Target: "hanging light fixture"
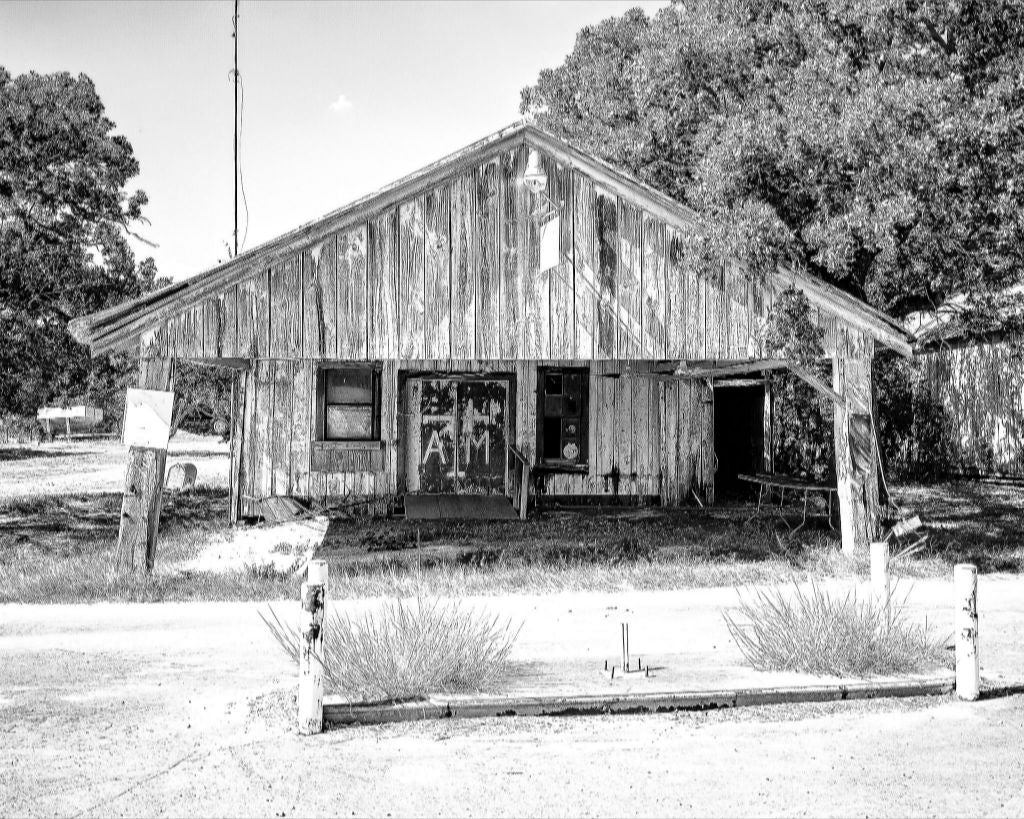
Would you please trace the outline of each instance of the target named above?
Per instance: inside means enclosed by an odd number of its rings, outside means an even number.
[[[547,175],[541,167],[539,153],[535,150],[531,150],[529,154],[528,162],[524,177],[524,181],[529,190],[534,194],[538,194],[545,190],[547,185]]]

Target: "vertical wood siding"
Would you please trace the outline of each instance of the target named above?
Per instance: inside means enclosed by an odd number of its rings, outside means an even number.
[[[777,292],[776,284],[750,282],[733,266],[704,278],[687,269],[687,235],[575,169],[540,153],[547,189],[535,195],[521,181],[530,153],[525,145],[501,153],[399,203],[253,268],[246,278],[182,310],[153,330],[153,348],[168,357],[250,359],[249,370],[237,387],[245,444],[236,456],[240,513],[252,514],[252,498],[285,493],[319,498],[395,494],[406,471],[400,464],[399,373],[430,364],[434,369],[502,366],[515,376],[515,441],[531,460],[536,460],[537,362],[590,365],[589,462],[586,473],[549,475],[543,489],[554,494],[660,495],[666,504],[713,496],[712,395],[706,384],[654,378],[653,363],[661,360],[745,359],[759,355],[759,330]],[[315,443],[317,371],[319,361],[377,362],[382,368],[382,432],[384,468],[376,473],[325,473],[312,468]],[[954,428],[963,437],[964,463],[998,463],[1001,470],[1023,470],[1019,422],[972,419],[971,391],[991,391],[993,406],[1009,406],[1020,387],[957,360],[931,366],[958,396]],[[816,311],[830,355],[863,357],[871,341],[833,314]],[[556,230],[557,257],[541,252],[542,237]]]
[[[972,474],[1024,477],[1024,361],[1019,348],[1005,342],[994,342],[947,348],[926,353],[922,357],[923,374],[933,400],[942,407],[948,452],[949,467],[954,471]]]

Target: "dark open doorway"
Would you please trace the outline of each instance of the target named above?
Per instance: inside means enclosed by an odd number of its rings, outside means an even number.
[[[715,492],[718,499],[737,499],[749,497],[754,490],[753,485],[738,479],[738,474],[751,474],[764,471],[764,412],[765,388],[763,383],[745,381],[741,384],[721,384],[714,387],[714,442],[717,465],[715,476]]]

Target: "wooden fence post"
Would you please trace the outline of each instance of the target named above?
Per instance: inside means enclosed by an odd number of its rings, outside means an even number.
[[[955,623],[955,664],[956,690],[958,698],[964,700],[977,700],[980,692],[980,668],[978,652],[977,575],[977,568],[972,564],[957,564],[954,569]]]
[[[833,388],[844,398],[843,403],[834,405],[834,425],[837,492],[840,508],[840,522],[843,552],[850,555],[867,551],[869,542],[876,536],[880,514],[878,491],[877,454],[872,426],[871,357],[865,355],[857,358],[837,357],[833,358]]]
[[[167,455],[166,448],[159,449],[131,446],[128,453],[125,486],[122,504],[118,541],[113,562],[115,571],[132,571],[144,564],[147,571],[151,571],[155,562],[164,475]],[[171,387],[172,360],[167,358],[143,358],[140,362],[139,386],[143,389],[167,391]]]
[[[300,591],[301,611],[300,616],[298,713],[299,733],[304,735],[319,734],[322,730],[323,700],[323,657],[324,637],[323,628],[328,576],[327,562],[321,560],[311,560],[307,569],[307,581],[302,584]]]

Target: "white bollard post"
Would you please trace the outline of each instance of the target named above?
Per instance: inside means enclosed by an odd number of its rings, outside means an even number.
[[[870,567],[872,591],[884,601],[888,601],[890,588],[889,565],[890,551],[888,541],[878,541],[870,543]]]
[[[306,582],[301,585],[300,594],[301,609],[300,624],[298,715],[299,733],[305,735],[320,733],[323,727],[323,652],[324,640],[323,627],[328,575],[327,563],[321,559],[308,562]]]
[[[959,564],[954,567],[955,623],[955,675],[957,697],[962,700],[977,700],[980,692],[980,669],[978,652],[977,575],[977,567],[972,564]]]

